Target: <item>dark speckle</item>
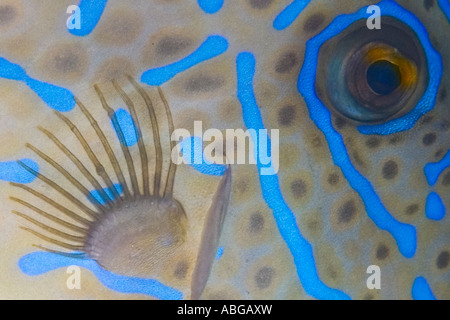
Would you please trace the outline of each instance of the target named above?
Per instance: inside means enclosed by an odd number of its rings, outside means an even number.
[[[366,140],[365,145],[369,148],[376,148],[381,145],[381,140],[377,137],[370,137]]]
[[[437,137],[435,133],[429,133],[425,135],[424,135],[422,139],[422,143],[426,146],[432,145],[436,140]]]
[[[439,269],[443,269],[447,267],[449,265],[450,255],[448,251],[442,251],[438,256],[436,260],[436,265],[438,268]]]
[[[438,98],[439,102],[443,102],[446,99],[447,95],[447,91],[445,87],[443,87],[440,92],[438,96]]]
[[[444,149],[440,148],[442,149],[437,150],[434,155],[434,156],[436,159],[440,160],[444,154]]]
[[[395,145],[401,142],[402,141],[402,137],[399,135],[394,135],[392,136],[394,137],[390,138],[389,143],[393,145]]]
[[[274,1],[272,0],[249,0],[249,3],[252,8],[257,9],[264,9],[270,6],[270,4]]]
[[[336,173],[332,173],[328,175],[327,180],[328,184],[332,185],[333,186],[339,183],[340,178],[338,174]]]
[[[347,200],[338,210],[338,222],[341,223],[348,223],[353,219],[356,214],[356,206],[354,200]]]
[[[340,117],[336,117],[335,121],[334,122],[335,125],[337,129],[342,129],[346,124],[346,122],[344,118]]]
[[[323,23],[325,19],[325,16],[321,13],[318,13],[311,15],[306,21],[303,26],[303,30],[307,32],[313,32],[317,30]]]
[[[408,215],[412,215],[418,211],[419,209],[419,205],[417,204],[412,204],[408,205],[405,209],[405,213]]]
[[[256,284],[259,289],[264,289],[268,288],[271,284],[276,271],[272,268],[268,266],[264,266],[258,270],[255,276],[255,280]]]
[[[163,38],[157,43],[156,48],[156,50],[155,48],[157,54],[162,56],[173,55],[178,53],[188,47],[191,43],[192,42],[188,39],[184,38],[180,36],[167,36]]]
[[[245,193],[248,189],[248,184],[246,180],[242,179],[239,179],[236,184],[236,188],[239,193]]]
[[[288,105],[281,108],[278,113],[278,122],[280,126],[290,126],[293,122],[295,118],[296,111],[295,106],[291,105]]]
[[[58,54],[54,57],[54,67],[61,72],[65,73],[69,72],[73,72],[77,70],[80,66],[81,62],[77,54],[73,54],[75,53],[69,51],[65,51]]]
[[[2,5],[1,7],[0,5],[0,26],[8,25],[12,21],[14,20],[17,14],[17,13],[14,7],[6,5]]]
[[[430,123],[433,119],[434,118],[430,115],[426,115],[422,117],[420,121],[420,124],[423,125]]]
[[[399,167],[398,169],[398,164],[393,160],[389,160],[383,165],[382,172],[383,178],[390,180],[396,177],[398,173]]]
[[[434,6],[435,0],[424,0],[424,7],[427,11]]]
[[[381,244],[377,247],[376,254],[376,258],[379,260],[383,260],[387,258],[389,254],[389,249],[386,245],[382,244]]]
[[[291,184],[291,190],[294,196],[297,198],[303,197],[306,193],[307,191],[307,187],[306,183],[303,180],[299,179],[295,179]]]
[[[450,186],[450,171],[448,171],[448,172],[444,174],[442,181],[442,185],[445,186]]]
[[[174,273],[175,278],[180,279],[184,279],[186,276],[188,268],[188,263],[184,261],[181,261],[177,263],[175,268]]]
[[[186,80],[185,87],[186,91],[191,92],[197,93],[198,92],[210,92],[215,90],[219,88],[223,85],[224,81],[222,78],[208,76],[208,75],[201,74],[191,78],[187,81]]]
[[[284,74],[290,72],[293,68],[298,62],[298,60],[297,56],[294,52],[290,51],[288,52],[287,52],[282,55],[281,56],[277,62],[275,67],[275,71],[278,73]]]
[[[264,225],[264,218],[260,212],[255,212],[251,214],[249,222],[249,229],[250,233],[258,233],[263,229]]]
[[[363,300],[374,300],[374,296],[371,294],[366,294],[363,298]]]

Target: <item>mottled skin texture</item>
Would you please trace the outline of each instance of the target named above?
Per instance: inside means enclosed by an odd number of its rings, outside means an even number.
[[[417,228],[418,244],[414,259],[407,259],[401,255],[392,236],[378,228],[367,216],[361,199],[344,178],[339,168],[334,165],[325,138],[308,117],[307,108],[297,89],[297,78],[302,65],[306,41],[325,27],[339,14],[353,12],[371,1],[312,1],[288,29],[276,32],[272,26],[273,19],[290,1],[226,1],[224,6],[216,15],[205,15],[194,1],[170,0],[133,1],[133,6],[122,1],[110,1],[96,29],[87,37],[70,36],[65,28],[66,10],[71,1],[31,1],[1,0],[0,9],[0,56],[19,64],[33,77],[68,88],[84,103],[103,125],[109,137],[115,136],[91,86],[128,74],[137,79],[146,69],[167,64],[186,56],[201,44],[207,35],[220,34],[228,39],[230,46],[224,54],[178,75],[163,86],[174,116],[175,127],[192,128],[194,120],[203,120],[204,128],[245,128],[240,105],[236,97],[235,58],[240,51],[252,51],[256,58],[255,93],[266,128],[280,128],[280,185],[285,200],[294,213],[301,232],[312,245],[319,276],[328,286],[342,290],[355,299],[410,299],[413,280],[420,274],[426,278],[437,298],[449,299],[449,216],[438,222],[427,219],[424,213],[425,199],[430,190],[422,170],[426,163],[440,160],[450,146],[449,69],[450,63],[449,24],[435,1],[397,1],[419,17],[427,29],[432,43],[442,56],[444,71],[436,106],[409,131],[384,137],[360,135],[354,123],[333,115],[334,126],[343,136],[353,164],[371,182],[386,208],[400,221],[412,224]],[[202,298],[311,299],[300,283],[292,257],[278,230],[271,212],[263,200],[256,167],[251,165],[233,166],[233,182],[229,206],[220,241],[225,250],[221,259],[215,262]],[[17,227],[24,222],[8,212],[17,207],[7,196],[22,194],[4,181],[0,181],[0,281],[2,298],[148,298],[144,296],[119,294],[106,288],[88,271],[82,271],[82,290],[68,290],[65,285],[67,275],[63,269],[33,278],[23,275],[17,266],[18,258],[31,251],[36,238]],[[0,161],[33,156],[24,146],[27,141],[43,148],[56,160],[69,167],[68,161],[35,129],[39,124],[58,134],[66,144],[76,146],[76,140],[47,106],[24,84],[0,78]],[[189,226],[188,233],[199,234],[202,226],[198,223],[206,213],[219,179],[202,175],[187,167],[181,167],[177,176],[174,192],[186,211]],[[187,254],[165,271],[153,276],[173,286],[185,287],[192,268],[191,256]],[[380,265],[382,275],[382,290],[368,290],[366,268],[372,264]],[[448,168],[435,185],[446,207],[450,208],[449,173]],[[91,130],[78,109],[66,114],[81,127]],[[94,145],[100,154],[102,146]],[[43,172],[49,169],[41,162]],[[197,251],[198,241],[191,249]]]

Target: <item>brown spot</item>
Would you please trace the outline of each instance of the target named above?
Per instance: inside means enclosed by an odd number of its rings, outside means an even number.
[[[429,133],[425,135],[424,135],[422,139],[422,143],[426,146],[432,145],[435,141],[436,141],[437,137],[435,133]]]
[[[177,263],[174,272],[174,277],[181,280],[185,278],[188,270],[188,263],[185,261],[181,261]]]
[[[348,223],[355,217],[356,213],[356,206],[354,200],[347,200],[338,210],[338,222],[341,223]]]
[[[390,137],[389,143],[393,145],[395,145],[401,142],[402,141],[402,137],[399,135],[394,135],[391,139]]]
[[[371,294],[366,294],[363,298],[363,300],[374,300],[375,297]]]
[[[434,118],[430,115],[426,115],[422,117],[420,121],[420,124],[424,125],[430,123],[433,119]]]
[[[335,173],[330,173],[327,178],[327,182],[331,185],[333,186],[339,183],[340,178],[339,174]]]
[[[365,145],[369,148],[376,148],[381,145],[381,140],[377,137],[370,137],[366,140]]]
[[[264,218],[260,212],[255,212],[251,214],[249,222],[249,226],[248,229],[250,233],[258,233],[263,229],[264,225]]]
[[[0,26],[8,25],[9,24],[16,18],[17,14],[16,10],[14,7],[7,5],[4,5],[0,6]]]
[[[444,149],[440,148],[442,149],[437,150],[434,155],[435,158],[437,159],[441,159],[444,154]]]
[[[174,55],[182,51],[188,47],[189,47],[191,43],[190,39],[188,39],[178,35],[172,35],[170,36],[166,36],[160,40],[159,41],[156,45],[156,46],[155,50],[158,55],[163,56]]]
[[[387,258],[389,254],[389,249],[386,245],[382,244],[381,244],[377,247],[376,254],[376,258],[379,260],[383,260]]]
[[[116,7],[113,12],[109,14],[103,22],[99,24],[98,28],[96,30],[97,41],[101,44],[115,46],[121,46],[132,43],[137,38],[141,31],[142,27],[142,20],[140,16],[137,12],[125,10],[124,8]]]
[[[405,209],[405,213],[408,215],[412,215],[418,211],[419,209],[419,205],[417,204],[412,204],[408,205]]]
[[[334,123],[337,129],[342,129],[347,123],[345,119],[341,117],[336,117]]]
[[[442,180],[442,185],[445,186],[450,186],[450,171],[449,171],[445,173]]]
[[[264,9],[270,6],[273,1],[274,0],[249,0],[249,3],[252,8],[257,9]]]
[[[447,267],[449,265],[450,255],[448,251],[442,251],[438,256],[436,260],[436,265],[438,269],[443,269]]]
[[[435,0],[424,0],[424,7],[428,12],[429,10],[429,9],[433,7],[435,3]]]
[[[325,19],[325,16],[321,13],[318,13],[311,15],[306,21],[303,26],[303,30],[307,32],[313,32],[317,30],[323,23]]]
[[[291,184],[291,190],[294,196],[297,198],[303,197],[306,194],[307,190],[307,184],[301,179],[295,179]]]
[[[398,173],[399,167],[398,169],[398,164],[393,160],[388,160],[383,166],[382,171],[382,175],[384,179],[390,180],[396,177]]]
[[[209,76],[210,75],[199,74],[198,76],[192,77],[188,80],[185,82],[185,86],[184,86],[186,91],[195,93],[202,92],[210,92],[215,90],[219,88],[224,84],[224,80],[222,78]]]
[[[284,74],[290,72],[298,62],[298,59],[296,53],[292,51],[290,51],[285,53],[281,56],[277,62],[275,67],[275,71],[278,73]]]
[[[438,96],[438,98],[439,102],[443,102],[446,99],[447,95],[447,91],[445,87],[443,87],[440,92]]]
[[[275,275],[275,271],[272,267],[266,266],[264,266],[258,270],[255,276],[255,278],[256,286],[260,289],[264,289],[268,288],[271,284],[274,276]]]
[[[239,193],[245,193],[248,189],[248,184],[246,180],[242,179],[236,182],[236,188]]]
[[[280,126],[290,126],[294,121],[296,113],[296,107],[292,105],[288,105],[283,107],[278,111],[278,122]]]
[[[54,46],[50,47],[43,57],[41,67],[44,72],[48,73],[59,80],[66,81],[75,81],[81,78],[87,70],[88,58],[85,48],[79,44],[73,43],[59,43]]]

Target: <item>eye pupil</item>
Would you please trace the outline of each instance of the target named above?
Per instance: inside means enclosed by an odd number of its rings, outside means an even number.
[[[376,94],[381,95],[387,95],[393,92],[400,86],[401,82],[401,75],[400,68],[396,65],[386,60],[380,60],[371,64],[367,70],[366,76],[368,85]]]

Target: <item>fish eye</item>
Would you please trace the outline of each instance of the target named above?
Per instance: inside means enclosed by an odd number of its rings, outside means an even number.
[[[319,52],[317,76],[315,84],[317,91],[328,108],[347,118],[351,119],[359,123],[383,123],[406,114],[414,108],[425,91],[428,80],[428,73],[425,53],[417,36],[411,28],[402,22],[390,17],[383,17],[382,29],[368,29],[365,19],[357,20],[342,32],[324,43]]]

